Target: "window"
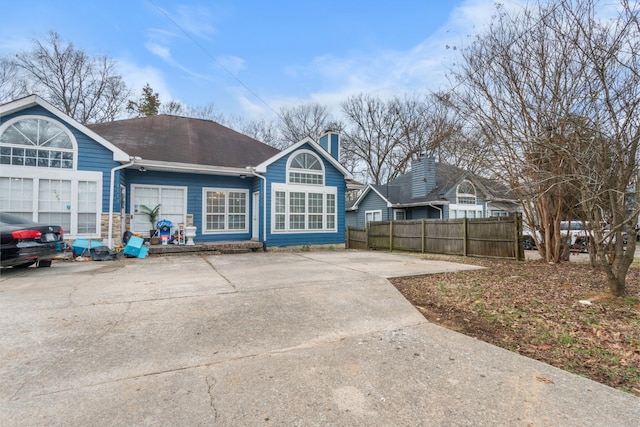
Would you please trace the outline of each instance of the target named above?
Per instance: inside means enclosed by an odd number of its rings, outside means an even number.
[[[324,174],[323,165],[319,158],[313,153],[305,151],[302,151],[290,159],[288,166],[288,175],[289,183],[294,184],[324,185]]]
[[[203,233],[209,233],[240,232],[248,232],[248,190],[220,189],[209,188],[203,190],[203,198],[205,202],[203,209]]]
[[[68,130],[59,124],[45,117],[25,117],[10,121],[0,127],[0,164],[7,165],[68,169],[74,169],[75,148],[73,139]]]
[[[475,188],[471,182],[465,180],[460,184],[458,186],[456,192],[457,204],[473,205],[477,203],[476,194]]]
[[[0,179],[0,210],[12,212],[35,221],[53,223],[62,227],[67,237],[83,236],[88,237],[98,237],[100,233],[100,225],[102,206],[102,172],[84,171],[76,171],[77,145],[72,133],[62,124],[47,117],[33,115],[16,117],[0,124],[0,167],[3,175]]]
[[[150,186],[132,185],[131,201],[133,218],[131,232],[146,233],[151,229],[151,224],[148,216],[141,209],[141,205],[145,205],[151,209],[160,204],[160,211],[158,220],[166,220],[170,221],[175,225],[185,221],[186,215],[186,204],[187,190],[185,187],[165,186]]]
[[[39,178],[34,170],[24,170],[22,176],[14,171],[10,177],[0,177],[0,210],[16,214],[27,219],[42,222],[47,222],[62,226],[66,236],[77,236],[98,237],[100,231],[99,227],[101,204],[98,189],[102,187],[102,183],[100,179],[101,173],[81,171],[72,172],[78,178],[71,178],[69,173],[69,179],[51,179]]]
[[[405,220],[406,218],[406,214],[405,210],[401,209],[394,209],[394,220]]]
[[[311,231],[336,231],[336,190],[333,186],[324,188],[291,186],[284,184],[273,184],[273,211],[272,232]]]
[[[382,212],[381,210],[378,210],[374,211],[366,211],[365,214],[365,220],[366,224],[373,221],[381,221],[382,219]]]

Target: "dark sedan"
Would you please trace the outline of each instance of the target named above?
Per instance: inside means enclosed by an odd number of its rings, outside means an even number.
[[[0,259],[0,267],[12,267],[16,268],[27,267],[35,264],[39,267],[50,267],[52,260],[64,246],[63,231],[60,226],[42,224],[27,220],[17,215],[4,212],[0,212],[0,230],[1,234]]]

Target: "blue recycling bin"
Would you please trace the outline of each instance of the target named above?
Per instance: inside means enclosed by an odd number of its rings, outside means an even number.
[[[173,223],[168,220],[165,219],[158,221],[157,225],[158,235],[161,241],[166,240],[169,244],[173,239],[173,235],[172,231],[173,227]]]

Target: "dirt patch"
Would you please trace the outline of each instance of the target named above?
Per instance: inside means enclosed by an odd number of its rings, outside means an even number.
[[[589,265],[573,263],[549,264],[539,261],[516,262],[470,258],[425,256],[426,259],[446,260],[487,267],[481,270],[391,279],[397,288],[429,321],[610,386],[640,396],[640,269],[632,266],[627,277],[627,295],[622,298],[611,298],[607,291],[607,282],[604,273],[592,269]]]

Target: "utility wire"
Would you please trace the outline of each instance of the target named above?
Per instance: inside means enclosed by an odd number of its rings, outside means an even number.
[[[282,120],[280,113],[273,108],[230,70],[226,67],[210,52],[202,45],[167,13],[166,11],[161,8],[152,0],[147,0],[155,9],[174,25],[188,38],[220,67],[251,94]]]

